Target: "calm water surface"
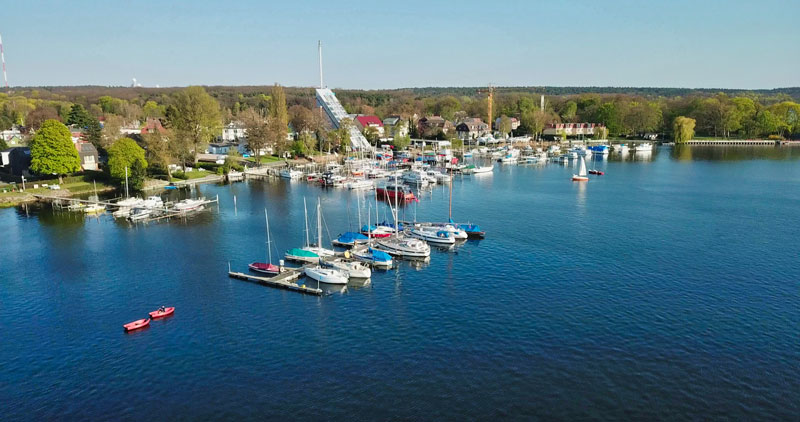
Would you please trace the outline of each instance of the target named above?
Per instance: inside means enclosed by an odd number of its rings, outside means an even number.
[[[91,218],[34,207],[0,210],[0,420],[321,420],[475,420],[479,419],[800,420],[800,262],[798,255],[800,196],[800,150],[661,149],[652,157],[589,163],[608,172],[583,185],[568,181],[575,168],[550,164],[542,167],[497,166],[493,175],[458,178],[453,185],[455,219],[480,223],[488,233],[484,241],[471,241],[452,251],[435,251],[428,265],[401,264],[396,271],[376,273],[371,285],[317,298],[255,285],[227,278],[228,261],[237,270],[265,255],[263,209],[269,208],[273,237],[280,251],[303,244],[303,199],[321,200],[329,237],[357,225],[357,194],[277,180],[202,186],[191,195],[219,196],[220,207],[188,221],[132,226],[106,216]],[[447,190],[440,187],[422,195],[420,205],[401,210],[407,219],[442,220],[447,216]],[[137,333],[124,334],[121,326],[164,304],[177,306],[176,314]]]

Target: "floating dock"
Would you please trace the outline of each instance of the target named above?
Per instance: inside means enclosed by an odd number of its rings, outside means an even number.
[[[229,271],[228,273],[229,277],[251,282],[267,286],[285,289],[302,293],[319,296],[323,295],[323,290],[319,288],[314,288],[299,284],[295,282],[303,273],[303,268],[292,269],[286,268],[283,272],[273,277],[261,277],[239,272]]]

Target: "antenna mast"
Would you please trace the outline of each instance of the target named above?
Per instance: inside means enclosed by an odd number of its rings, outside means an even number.
[[[3,75],[6,91],[9,92],[9,86],[8,84],[6,68],[4,56],[4,52],[2,42],[2,38],[0,35],[0,61],[2,61],[2,67]]]
[[[318,42],[319,63],[320,83],[320,89],[324,89],[323,69],[322,66],[322,44],[320,39]]]

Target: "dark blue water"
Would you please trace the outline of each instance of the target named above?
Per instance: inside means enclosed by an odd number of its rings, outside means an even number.
[[[220,196],[220,208],[188,221],[133,227],[107,217],[89,218],[34,207],[0,210],[0,420],[322,420],[471,420],[480,419],[799,420],[800,414],[800,262],[799,258],[800,164],[794,151],[727,160],[719,152],[696,149],[690,154],[661,149],[652,160],[607,161],[588,165],[608,171],[585,184],[569,182],[573,167],[498,167],[492,175],[459,179],[453,184],[455,218],[480,223],[487,232],[486,240],[469,242],[454,251],[435,251],[429,263],[374,275],[372,285],[318,298],[228,279],[228,260],[238,270],[264,255],[263,208],[269,208],[273,236],[280,251],[303,244],[303,198],[321,198],[328,230],[334,235],[356,224],[356,194],[280,181],[201,186],[193,195]],[[423,196],[416,210],[419,220],[447,218],[447,190],[439,188]],[[134,334],[124,334],[121,326],[164,304],[178,307],[175,316]],[[413,218],[414,206],[400,211]]]

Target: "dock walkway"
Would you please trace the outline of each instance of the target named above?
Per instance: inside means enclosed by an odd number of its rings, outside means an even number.
[[[295,282],[303,273],[304,268],[287,268],[281,273],[273,277],[261,277],[239,272],[231,271],[228,272],[229,277],[251,282],[267,286],[280,288],[301,293],[319,296],[323,295],[323,290],[319,288],[309,287],[305,285],[301,285]]]

